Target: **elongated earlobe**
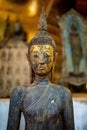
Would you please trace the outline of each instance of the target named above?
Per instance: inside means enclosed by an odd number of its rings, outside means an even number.
[[[53,80],[53,76],[55,64],[55,63],[54,61],[53,66],[51,69],[51,82]]]
[[[29,62],[30,62],[30,59],[28,53],[26,53],[26,57]]]
[[[32,84],[35,79],[35,74],[32,68],[31,69],[31,82]]]
[[[56,52],[55,57],[55,63],[58,55],[58,52]]]
[[[57,52],[53,52],[55,53],[54,56],[54,62],[56,62],[57,57],[58,53]]]
[[[57,55],[60,53],[56,52],[56,58],[57,56]]]

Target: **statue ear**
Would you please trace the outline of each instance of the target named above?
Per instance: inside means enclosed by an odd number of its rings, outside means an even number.
[[[56,58],[58,54],[58,53],[57,51],[56,54]]]
[[[56,52],[55,54],[55,58],[53,62],[53,65],[51,69],[51,81],[53,78],[53,76],[55,65],[58,53]]]
[[[55,56],[55,58],[53,64],[53,71],[56,63],[58,53],[56,51]]]
[[[29,62],[30,62],[30,59],[28,53],[26,53],[26,57]]]
[[[58,53],[56,51],[55,55],[54,64],[55,64],[57,57]]]

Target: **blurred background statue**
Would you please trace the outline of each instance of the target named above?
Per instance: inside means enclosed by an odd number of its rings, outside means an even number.
[[[69,43],[71,47],[72,62],[73,63],[74,73],[80,73],[80,64],[83,57],[83,56],[82,41],[80,35],[79,30],[80,32],[79,28],[79,24],[75,21],[72,21],[70,28],[69,38],[68,36]]]
[[[18,19],[17,19],[14,24],[13,37],[18,38],[21,40],[26,41],[27,41],[27,34],[23,28],[22,25]]]
[[[76,10],[71,9],[63,15],[62,16],[60,19],[58,16],[58,25],[59,25],[61,30],[62,44],[62,52],[63,58],[62,69],[60,83],[64,84],[73,92],[81,92],[86,91],[86,85],[87,77],[86,79],[87,72],[86,65],[87,67],[86,58],[86,44],[85,38],[86,40],[85,25],[85,21],[78,12],[74,11]]]
[[[9,40],[10,39],[12,35],[11,28],[10,17],[8,16],[5,22],[5,27],[4,31],[3,40]]]

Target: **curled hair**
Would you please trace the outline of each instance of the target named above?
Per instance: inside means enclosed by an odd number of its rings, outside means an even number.
[[[34,36],[36,37],[33,37],[28,46],[28,57],[30,54],[30,49],[32,45],[51,45],[53,47],[54,53],[54,58],[55,60],[56,52],[56,46],[55,42],[52,38],[47,31],[38,31],[36,35]]]

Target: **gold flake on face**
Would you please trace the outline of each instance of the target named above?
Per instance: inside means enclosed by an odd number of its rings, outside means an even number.
[[[30,50],[30,58],[32,66],[34,71],[40,73],[46,73],[50,72],[51,69],[53,64],[54,55],[54,51],[52,46],[50,45],[44,44],[46,45],[32,45],[31,49]]]
[[[53,55],[54,57],[53,52],[53,47],[50,45],[33,45],[31,48],[30,53],[31,51],[32,62],[34,60],[38,60],[36,59],[41,60],[45,62],[48,63],[53,61]]]
[[[53,47],[50,45],[34,45],[32,46],[30,51],[32,52],[36,52],[40,53],[40,50],[43,50],[44,53],[46,51],[52,54],[53,52]]]

